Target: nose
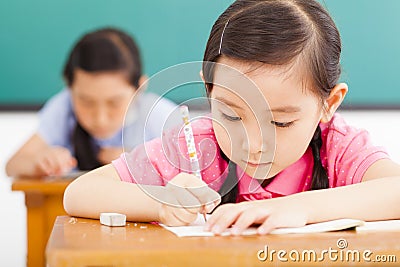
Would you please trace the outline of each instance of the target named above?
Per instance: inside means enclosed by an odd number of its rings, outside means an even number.
[[[266,127],[262,127],[256,122],[249,127],[246,127],[247,130],[245,134],[245,138],[243,138],[242,144],[242,148],[247,151],[251,154],[256,154],[262,152],[264,152],[263,153],[267,151],[267,141],[269,137],[272,138],[273,136],[268,134]]]
[[[102,127],[108,124],[108,117],[107,110],[104,108],[98,107],[100,108],[97,108],[94,115],[93,116],[93,120],[94,118],[95,125]]]

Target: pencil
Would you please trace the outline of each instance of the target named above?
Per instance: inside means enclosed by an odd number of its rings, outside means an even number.
[[[201,179],[202,179],[199,163],[197,155],[196,150],[193,134],[193,132],[189,118],[189,111],[187,106],[186,105],[182,105],[181,107],[180,105],[180,110],[184,124],[184,132],[186,143],[188,150],[189,157],[191,169],[194,175]],[[203,216],[205,221],[207,221],[206,218],[206,214],[204,211]]]

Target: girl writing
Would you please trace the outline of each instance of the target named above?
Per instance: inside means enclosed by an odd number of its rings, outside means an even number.
[[[211,31],[204,56],[203,75],[212,110],[211,117],[197,120],[192,123],[194,137],[202,171],[202,181],[192,174],[185,173],[190,170],[185,151],[185,137],[179,130],[167,132],[163,139],[158,138],[125,154],[111,164],[84,175],[70,184],[65,193],[64,206],[67,212],[74,216],[98,218],[100,212],[113,211],[127,214],[128,219],[136,221],[159,221],[168,225],[185,225],[195,220],[198,212],[213,212],[205,228],[217,234],[232,226],[231,232],[237,235],[252,224],[258,224],[258,234],[265,234],[278,227],[298,227],[310,223],[350,217],[365,220],[378,220],[400,218],[399,202],[400,166],[392,161],[384,149],[373,145],[366,131],[349,126],[335,111],[342,102],[348,90],[346,83],[339,83],[341,44],[340,35],[331,17],[319,3],[313,0],[237,0],[216,21]],[[252,82],[243,82],[243,77]]]

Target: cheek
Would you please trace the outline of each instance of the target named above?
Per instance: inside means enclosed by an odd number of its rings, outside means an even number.
[[[126,110],[125,107],[109,107],[108,110],[108,114],[110,114],[110,118],[111,117],[116,121],[124,121],[125,115]]]
[[[84,105],[78,102],[75,102],[74,107],[75,116],[77,117],[80,122],[88,122],[90,121],[92,116],[91,115],[92,112],[90,107]]]
[[[288,166],[292,164],[301,158],[304,154],[309,146],[311,140],[313,136],[315,129],[318,125],[310,124],[306,124],[308,125],[301,124],[292,129],[285,129],[277,131],[277,143],[275,158],[280,164]]]
[[[224,153],[228,158],[231,158],[232,153],[232,149],[230,137],[227,131],[227,129],[222,126],[222,125],[215,122],[213,122],[213,126],[215,135],[219,146]]]

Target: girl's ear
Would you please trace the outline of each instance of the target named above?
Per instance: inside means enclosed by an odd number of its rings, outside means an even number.
[[[324,108],[323,115],[321,119],[321,122],[325,123],[330,121],[335,112],[340,105],[344,99],[348,91],[348,85],[345,83],[339,83],[332,89],[330,94],[328,98],[324,101]]]
[[[139,80],[139,84],[138,85],[140,86],[136,89],[139,89],[140,87],[141,91],[142,91],[146,90],[147,86],[148,76],[146,75],[142,75]]]
[[[204,83],[205,83],[204,74],[203,76],[203,72],[204,71],[200,70],[199,74],[203,82]]]

